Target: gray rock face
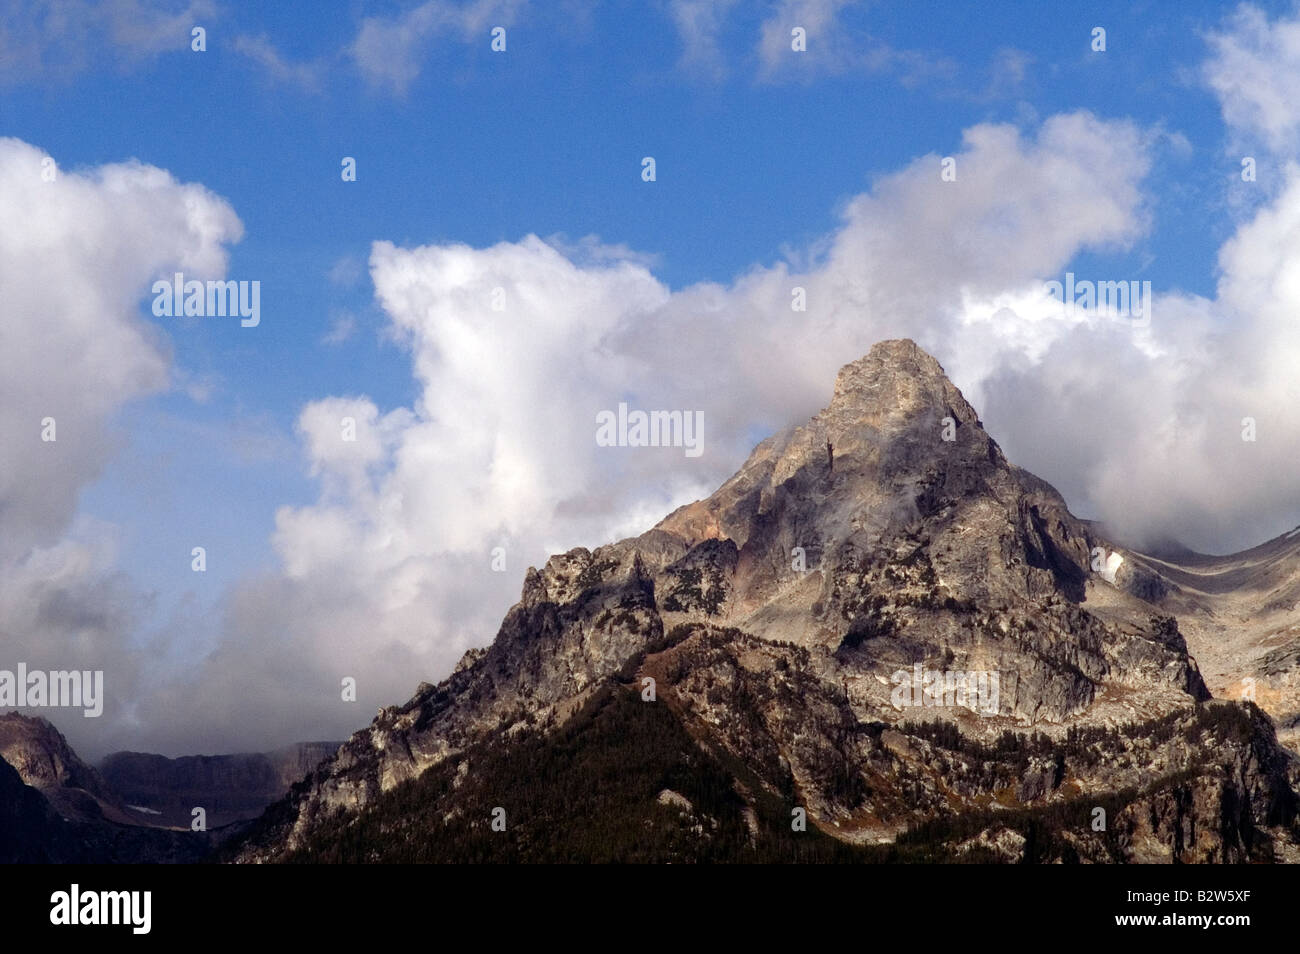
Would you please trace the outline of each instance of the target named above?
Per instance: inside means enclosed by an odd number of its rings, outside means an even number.
[[[760,443],[740,470],[708,499],[681,508],[640,537],[554,556],[540,570],[529,568],[521,595],[489,649],[468,655],[448,679],[385,711],[279,803],[238,853],[238,861],[272,861],[306,844],[322,818],[363,810],[380,796],[488,735],[559,726],[598,687],[617,677],[654,678],[661,698],[701,738],[754,767],[771,791],[807,807],[811,821],[843,840],[882,843],[926,819],[1133,789],[1130,800],[1147,796],[1157,819],[1151,835],[1133,817],[1127,849],[1083,830],[1071,851],[1098,859],[1146,856],[1150,838],[1173,839],[1181,818],[1152,781],[1176,776],[1206,813],[1214,798],[1236,798],[1245,836],[1202,836],[1202,853],[1249,858],[1293,819],[1291,771],[1265,719],[1211,766],[1201,758],[1218,725],[1197,715],[1209,694],[1174,619],[1154,603],[1166,585],[1150,571],[1132,586],[1105,561],[1115,546],[1072,514],[1053,487],[1009,463],[937,362],[910,341],[887,341],[840,371],[830,405],[810,421]],[[1013,854],[1018,841],[994,827],[961,850]],[[1099,733],[1093,753],[1074,734],[1084,729]],[[1182,718],[1179,741],[1154,738]]]
[[[27,717],[16,711],[0,716],[0,757],[17,772],[23,783],[40,791],[67,818],[121,817],[121,801],[96,770],[83,762],[67,743],[64,737],[46,719]]]

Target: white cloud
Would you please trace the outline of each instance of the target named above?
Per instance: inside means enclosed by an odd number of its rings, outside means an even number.
[[[783,64],[795,64],[812,54],[812,62],[820,64],[823,69],[835,69],[849,56],[852,47],[839,20],[840,10],[853,5],[853,0],[780,0],[771,16],[762,23],[759,49],[760,57],[766,69],[775,70]],[[792,31],[796,28],[804,29],[808,42],[808,52],[796,53],[792,50]]]
[[[1289,169],[1287,187],[1222,249],[1216,299],[1164,292],[1144,330],[1098,310],[1068,313],[1043,290],[1084,251],[1124,250],[1142,238],[1150,222],[1142,183],[1168,135],[1080,112],[1052,117],[1030,135],[1008,125],[976,125],[963,135],[955,182],[940,181],[938,155],[922,156],[846,205],[842,225],[801,264],[756,268],[728,284],[701,284],[670,294],[642,258],[616,248],[527,239],[480,250],[457,245],[405,249],[376,242],[370,262],[377,299],[409,351],[420,394],[413,407],[382,412],[368,397],[326,398],[305,408],[299,420],[310,467],[322,481],[317,503],[279,511],[275,542],[287,572],[247,582],[231,599],[227,641],[184,695],[199,721],[251,746],[349,728],[358,721],[336,697],[342,675],[359,675],[368,705],[403,699],[418,680],[443,676],[464,647],[485,642],[517,592],[523,567],[569,545],[599,543],[647,528],[675,504],[708,492],[745,458],[753,431],[800,421],[826,402],[836,369],[886,336],[911,335],[940,358],[1012,458],[1060,486],[1076,510],[1104,518],[1123,534],[1152,540],[1172,536],[1209,550],[1247,546],[1295,522],[1300,486],[1291,458],[1300,441],[1299,337],[1292,326],[1300,305],[1300,171]],[[595,447],[593,414],[622,400],[646,408],[704,410],[707,453],[694,463],[678,454]],[[365,432],[354,444],[339,441],[339,418],[352,415]],[[507,550],[508,572],[490,573],[490,549]],[[1259,441],[1241,442],[1241,418],[1257,418]],[[808,312],[790,311],[795,285],[807,290]],[[496,289],[504,292],[504,311],[491,307]]]
[[[321,343],[330,346],[335,346],[345,343],[353,337],[356,331],[357,323],[355,316],[347,312],[341,312],[333,315],[328,331],[321,337]]]
[[[410,356],[420,395],[412,407],[383,411],[365,396],[326,398],[304,407],[299,423],[309,468],[322,485],[315,504],[279,510],[274,541],[285,572],[248,581],[231,597],[224,646],[182,691],[190,718],[167,729],[184,735],[202,724],[221,727],[233,743],[257,748],[303,736],[347,732],[376,706],[408,697],[418,681],[444,676],[464,649],[487,641],[519,591],[523,570],[559,548],[598,544],[643,531],[679,504],[707,494],[745,459],[753,429],[798,422],[826,402],[837,369],[884,336],[910,334],[951,357],[962,334],[980,340],[960,320],[964,301],[1059,270],[1079,249],[1132,241],[1142,230],[1140,180],[1147,167],[1145,138],[1132,126],[1079,114],[1051,119],[1033,138],[1001,125],[976,127],[965,135],[957,183],[941,183],[937,156],[923,157],[847,206],[843,225],[808,271],[794,275],[787,266],[754,270],[729,285],[699,285],[672,294],[638,256],[586,240],[573,246],[530,237],[481,249],[453,245],[406,248],[375,242],[369,265],[378,301]],[[676,448],[606,448],[595,445],[596,413],[624,401],[644,409],[704,411],[705,453],[693,460]],[[975,381],[1024,340],[1011,337],[968,370]],[[339,679],[357,676],[366,711],[339,701]],[[792,285],[808,289],[809,312],[790,311]],[[505,547],[508,572],[491,572],[491,549]],[[357,440],[343,440],[342,419],[356,421]]]
[[[178,184],[165,171],[133,162],[101,167],[84,174],[60,171],[52,182],[43,181],[45,153],[17,140],[0,138],[0,206],[7,211],[0,225],[0,310],[5,316],[0,349],[0,441],[6,449],[5,467],[0,470],[0,501],[4,501],[5,531],[0,537],[0,559],[20,557],[33,546],[53,544],[72,518],[80,489],[97,475],[113,445],[106,422],[122,403],[168,386],[170,355],[166,340],[138,313],[153,281],[173,268],[197,275],[218,276],[226,267],[225,243],[239,239],[243,229],[230,207],[199,186]],[[42,443],[40,421],[47,416],[55,419],[57,442]]]
[[[110,711],[120,714],[139,684],[139,670],[149,663],[129,647],[148,602],[115,567],[115,528],[76,515],[79,495],[95,479],[119,443],[111,422],[123,404],[169,387],[172,360],[166,338],[140,314],[152,281],[174,269],[218,278],[226,268],[225,244],[239,239],[242,227],[230,207],[200,186],[177,183],[167,172],[131,161],[82,172],[62,171],[46,182],[45,153],[14,138],[0,140],[0,292],[0,446],[4,446],[4,465],[0,470],[0,643],[6,660],[56,668],[105,668]],[[54,442],[42,441],[44,418],[54,418]],[[90,727],[78,724],[67,728],[83,735]]]
[[[13,0],[0,6],[0,82],[23,82],[37,79],[67,78],[101,61],[125,67],[167,51],[189,51],[192,27],[209,25],[217,10],[212,0],[172,2],[165,0],[113,0],[107,3],[90,0],[44,0],[33,3]]]
[[[841,225],[803,261],[753,269],[730,282],[669,291],[645,257],[616,246],[526,238],[489,247],[373,245],[369,265],[377,301],[410,358],[418,395],[410,407],[381,408],[367,395],[328,396],[303,407],[298,423],[307,469],[320,483],[316,501],[279,510],[273,540],[283,570],[243,581],[226,600],[223,638],[203,665],[179,680],[155,678],[138,697],[136,747],[181,751],[264,747],[296,739],[342,734],[367,720],[374,706],[405,699],[420,680],[441,678],[467,646],[485,643],[517,594],[525,567],[566,546],[597,544],[645,529],[677,504],[709,492],[745,459],[753,432],[799,422],[826,403],[836,370],[882,338],[909,335],[939,357],[1013,459],[1057,484],[1077,510],[1104,517],[1132,536],[1176,535],[1205,548],[1244,547],[1291,522],[1300,485],[1289,457],[1300,443],[1292,369],[1300,364],[1300,340],[1291,323],[1300,306],[1300,172],[1222,249],[1216,299],[1159,294],[1149,328],[1138,330],[1100,311],[1067,313],[1043,292],[1082,252],[1131,249],[1150,225],[1143,182],[1166,135],[1081,112],[1052,117],[1031,132],[991,123],[968,128],[955,152],[957,181],[942,182],[938,155],[921,156],[846,204]],[[595,414],[622,401],[641,408],[704,411],[705,454],[694,461],[675,449],[600,448],[594,442]],[[56,518],[43,521],[39,498],[17,500],[41,546],[19,580],[58,575],[61,564],[102,579],[112,558],[61,539],[74,496],[65,496]],[[216,257],[235,229],[217,204],[197,202],[166,245]],[[99,228],[130,212],[103,211],[86,215],[18,216],[55,230],[23,234],[22,254],[66,246],[70,227]],[[109,403],[158,386],[167,365],[134,345]],[[75,304],[85,275],[38,271],[33,288],[52,281]],[[402,89],[419,70],[412,47],[382,81]],[[441,5],[413,25],[417,40],[451,28]],[[157,170],[127,167],[157,190],[182,189]],[[341,702],[339,680],[358,677],[362,706]],[[36,627],[32,601],[11,596],[15,619]],[[124,614],[101,625],[125,628],[133,610],[126,593],[117,595]],[[1244,415],[1260,423],[1257,443],[1239,440]],[[506,549],[507,572],[491,572],[491,549]],[[807,313],[789,308],[795,285],[807,291]],[[105,196],[125,173],[105,173],[98,180]],[[355,420],[357,440],[344,440],[343,418]],[[62,608],[95,605],[87,590]],[[66,632],[85,613],[57,614]],[[75,345],[99,331],[83,321]]]
[[[974,98],[983,101],[991,101],[1018,95],[1024,87],[1036,58],[1032,54],[1014,47],[1002,47],[995,51],[987,69],[988,81],[984,90]]]
[[[1225,120],[1238,136],[1240,145],[1261,144],[1273,153],[1292,153],[1300,144],[1300,18],[1279,18],[1271,22],[1262,10],[1252,5],[1241,5],[1222,28],[1207,35],[1212,54],[1203,65],[1203,77],[1219,98]]]
[[[273,80],[295,86],[307,92],[319,92],[327,64],[324,60],[297,62],[287,59],[265,35],[253,36],[240,35],[234,41],[234,51],[257,63]]]
[[[1251,546],[1300,521],[1300,489],[1292,459],[1300,441],[1300,389],[1293,370],[1300,365],[1300,336],[1293,317],[1300,312],[1300,167],[1284,158],[1298,143],[1300,97],[1293,76],[1300,54],[1300,19],[1283,17],[1270,22],[1257,8],[1241,6],[1210,39],[1211,53],[1203,68],[1206,81],[1218,94],[1231,141],[1276,152],[1279,169],[1256,208],[1219,252],[1219,281],[1213,299],[1170,292],[1157,295],[1150,327],[1136,334],[1117,322],[1065,322],[1041,301],[1041,290],[1028,288],[998,327],[1027,329],[1034,310],[1050,316],[1033,324],[1037,346],[1017,345],[996,363],[984,352],[972,389],[991,429],[1014,460],[1054,481],[1075,507],[1101,516],[1119,532],[1140,541],[1178,540],[1206,551],[1225,552]],[[967,318],[975,325],[994,308],[988,298],[967,308]],[[1242,440],[1247,417],[1254,421],[1256,440]],[[958,347],[960,369],[971,350]],[[1080,276],[1119,279],[1138,275]]]
[[[510,27],[527,0],[472,0],[458,4],[450,0],[428,0],[395,17],[369,17],[364,20],[350,51],[362,75],[374,85],[402,94],[418,76],[437,36],[450,35],[467,44],[478,42],[486,47],[490,39],[489,32],[495,26]]]
[[[331,283],[341,287],[348,288],[355,286],[360,280],[363,274],[363,264],[351,255],[344,255],[335,261],[328,271],[327,276]]]
[[[761,78],[771,81],[795,78],[807,81],[823,76],[859,71],[894,75],[903,85],[910,86],[928,77],[953,75],[957,66],[949,60],[916,50],[899,49],[880,39],[846,25],[841,14],[846,10],[860,5],[859,0],[779,0],[772,13],[761,25],[758,51]],[[796,52],[792,47],[794,28],[804,30],[805,50]]]
[[[971,127],[956,152],[957,182],[941,182],[938,155],[922,156],[846,205],[842,224],[803,265],[757,268],[728,284],[703,284],[672,293],[637,255],[615,247],[527,238],[486,248],[373,244],[369,274],[394,336],[409,350],[419,398],[408,408],[382,409],[364,395],[327,397],[303,407],[298,423],[307,465],[321,487],[314,504],[280,509],[273,539],[283,570],[244,580],[226,599],[222,638],[202,665],[179,678],[153,678],[137,698],[133,746],[172,751],[265,747],[298,738],[341,735],[366,720],[374,706],[406,698],[419,681],[444,676],[464,648],[486,642],[518,593],[524,567],[573,544],[595,545],[645,529],[679,503],[707,494],[745,459],[753,432],[800,421],[826,402],[836,370],[885,336],[910,335],[939,356],[1013,456],[1106,516],[1208,532],[1269,501],[1276,511],[1289,482],[1280,466],[1272,488],[1244,476],[1234,501],[1206,448],[1156,453],[1172,411],[1198,411],[1191,423],[1216,421],[1238,396],[1233,387],[1210,387],[1223,358],[1210,348],[1218,320],[1208,302],[1162,297],[1150,329],[1140,334],[1100,314],[1065,315],[1042,291],[1084,249],[1122,248],[1140,238],[1147,224],[1142,182],[1160,138],[1127,124],[1078,113],[1053,117],[1031,135],[1000,124]],[[1278,211],[1225,250],[1223,298],[1279,323],[1286,308],[1249,290],[1278,285],[1294,216]],[[596,413],[622,402],[648,409],[704,411],[705,454],[690,460],[678,449],[601,448],[594,441]],[[361,706],[342,702],[338,684],[345,675],[359,679]],[[806,288],[808,312],[791,311],[791,288]],[[491,550],[505,547],[507,572],[491,572]],[[345,417],[355,422],[356,440],[345,439]]]
[[[718,46],[718,36],[730,11],[735,5],[735,0],[671,0],[669,11],[682,43],[681,68],[691,74],[712,80],[720,80],[726,73],[723,57]]]

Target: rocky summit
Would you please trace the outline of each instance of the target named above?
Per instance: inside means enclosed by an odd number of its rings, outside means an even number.
[[[1074,515],[1051,485],[1010,463],[938,363],[910,340],[885,341],[839,372],[829,406],[807,422],[770,438],[709,498],[681,508],[639,537],[557,555],[527,572],[522,593],[489,648],[470,651],[448,678],[381,712],[224,851],[234,861],[587,860],[770,860],[1198,862],[1295,861],[1298,765],[1265,711],[1246,699],[1213,697],[1183,634],[1180,613],[1197,611],[1197,636],[1209,632],[1195,571],[1126,550]],[[1248,658],[1276,668],[1296,664],[1263,647]]]

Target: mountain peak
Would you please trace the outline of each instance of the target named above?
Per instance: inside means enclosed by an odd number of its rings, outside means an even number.
[[[860,388],[884,371],[929,380],[947,378],[944,370],[936,359],[909,338],[883,340],[872,346],[868,353],[842,367],[837,376],[834,392],[837,396]]]
[[[728,538],[744,548],[768,516],[782,513],[800,527],[799,535],[843,538],[849,526],[876,536],[942,506],[940,498],[1013,496],[1019,486],[1011,468],[969,404],[936,359],[908,338],[879,341],[868,353],[840,369],[829,405],[805,423],[785,430],[759,444],[741,469],[708,498],[677,510],[658,526],[693,543],[707,538]]]
[[[979,424],[977,414],[949,379],[943,368],[935,358],[910,339],[893,339],[876,343],[866,355],[844,366],[838,373],[831,402],[823,414],[842,424],[853,424],[859,421],[879,425],[889,421],[900,423],[931,412],[939,412],[934,422],[936,435],[941,418],[951,416],[957,427],[964,423]]]
[[[522,599],[507,615],[493,643],[437,686],[425,686],[406,706],[385,708],[371,726],[348,741],[234,850],[243,861],[331,850],[347,816],[377,803],[405,812],[384,794],[438,766],[437,792],[454,792],[462,773],[482,772],[482,750],[502,737],[566,725],[586,703],[640,691],[646,678],[694,734],[760,773],[744,785],[804,799],[810,818],[859,825],[874,838],[888,841],[914,820],[951,811],[954,796],[974,811],[1003,791],[1035,803],[1062,784],[1059,757],[983,780],[948,783],[955,762],[932,752],[933,731],[912,721],[944,720],[954,738],[981,739],[962,750],[980,764],[1000,733],[1099,727],[1190,712],[1208,693],[1174,621],[1153,616],[1153,606],[1090,570],[1096,535],[1048,484],[1009,463],[937,361],[909,339],[881,342],[839,372],[830,404],[811,419],[761,442],[738,472],[707,498],[680,508],[641,536],[591,549],[575,548],[529,571]],[[917,713],[896,691],[900,674],[918,684],[922,671],[983,675],[999,687],[978,714],[958,702]],[[1086,790],[1117,790],[1146,780],[1145,771],[1118,754],[1101,767],[1081,759],[1074,769]],[[1279,771],[1259,785],[1286,789]],[[652,799],[664,791],[656,774]]]

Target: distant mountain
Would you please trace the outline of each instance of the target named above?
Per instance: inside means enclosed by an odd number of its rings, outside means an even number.
[[[204,806],[209,828],[257,817],[267,805],[284,795],[292,785],[340,747],[341,742],[311,742],[292,745],[272,752],[213,756],[189,756],[172,759],[152,754],[120,752],[107,756],[99,766],[103,779],[133,811],[152,816],[154,824],[169,824],[189,827],[193,807]]]
[[[155,755],[119,753],[108,757],[98,771],[81,760],[54,726],[46,720],[13,712],[0,715],[0,806],[0,861],[53,862],[163,862],[196,861],[208,855],[217,843],[239,831],[238,822],[255,817],[340,743],[302,743],[270,753],[170,759]],[[191,832],[193,807],[205,808],[207,832]]]
[[[509,611],[491,647],[469,653],[448,679],[381,713],[221,851],[234,861],[714,860],[1294,861],[1300,859],[1296,756],[1279,743],[1267,714],[1247,702],[1213,700],[1174,611],[1214,613],[1184,569],[1124,550],[1072,514],[1053,487],[1009,462],[937,362],[910,341],[887,341],[839,372],[830,406],[806,423],[760,443],[739,472],[707,499],[681,508],[642,536],[594,549],[574,549],[527,573],[520,602]],[[1287,578],[1254,579],[1285,611]]]
[[[193,862],[208,856],[217,842],[215,833],[169,830],[138,822],[94,769],[82,762],[63,737],[47,720],[9,712],[0,717],[0,861],[32,863],[130,863]]]
[[[1212,692],[1227,699],[1252,699],[1277,722],[1280,738],[1293,749],[1300,749],[1300,594],[1300,532],[1300,527],[1250,550],[1222,557],[1191,553],[1133,554],[1116,578],[1117,585],[1150,601],[1162,612],[1176,616]]]

